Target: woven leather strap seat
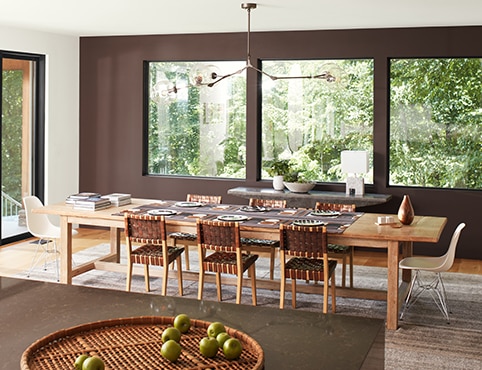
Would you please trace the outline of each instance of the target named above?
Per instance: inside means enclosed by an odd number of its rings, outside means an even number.
[[[206,271],[232,274],[237,275],[238,271],[236,257],[236,253],[215,252],[211,254],[204,259],[203,266]],[[258,255],[252,255],[242,254],[242,268],[244,272],[247,269],[258,259]]]
[[[175,232],[170,234],[169,233],[169,237],[176,240],[177,241],[190,241],[195,242],[197,239],[197,235],[192,233],[179,232]]]
[[[278,247],[279,245],[279,241],[275,240],[266,239],[250,238],[241,238],[241,243],[244,245],[255,245],[269,247]]]
[[[134,250],[131,254],[132,261],[133,263],[153,265],[159,266],[163,266],[164,262],[162,247],[158,245],[144,245]],[[168,247],[169,260],[175,259],[183,253],[184,249],[179,247]]]
[[[301,280],[307,280],[324,281],[324,264],[323,260],[320,260],[305,258],[296,257],[289,260],[286,264],[285,270],[286,278],[296,279]],[[330,277],[337,265],[337,260],[328,260],[329,270],[329,275]]]

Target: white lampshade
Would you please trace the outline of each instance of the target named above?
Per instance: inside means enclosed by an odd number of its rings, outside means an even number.
[[[352,150],[346,150],[341,152],[341,167],[343,173],[349,173],[356,174],[367,173],[369,168],[368,153],[367,151],[356,150],[350,151]]]

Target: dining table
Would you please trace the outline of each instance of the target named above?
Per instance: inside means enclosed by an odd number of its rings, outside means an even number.
[[[59,216],[61,232],[60,243],[60,283],[71,284],[73,277],[93,269],[123,272],[127,271],[126,266],[120,263],[121,233],[124,227],[124,213],[129,212],[165,215],[167,232],[195,232],[197,219],[216,219],[239,222],[242,237],[279,240],[279,223],[291,223],[310,226],[323,225],[327,228],[328,242],[334,244],[387,250],[387,290],[337,287],[337,296],[383,300],[387,301],[386,329],[396,330],[398,326],[398,316],[400,308],[407,293],[411,276],[409,271],[404,271],[400,279],[398,263],[400,259],[413,255],[413,242],[437,243],[447,222],[447,217],[416,216],[410,225],[403,225],[397,222],[386,224],[378,224],[379,217],[391,217],[396,220],[396,215],[360,212],[344,213],[330,213],[298,208],[273,209],[232,204],[220,204],[216,205],[168,200],[133,198],[131,203],[120,207],[114,206],[96,211],[80,209],[71,204],[61,203],[46,205],[32,211],[39,213]],[[106,255],[83,264],[72,266],[72,225],[86,225],[110,228],[110,250]],[[279,280],[257,278],[257,288],[279,290]],[[299,292],[312,293],[320,292],[320,285],[307,285],[298,287]],[[183,273],[185,279],[197,280],[197,272],[187,271]],[[235,284],[235,280],[226,279],[227,284]]]

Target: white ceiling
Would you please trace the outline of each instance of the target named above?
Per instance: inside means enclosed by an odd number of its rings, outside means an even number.
[[[78,36],[195,33],[230,32],[241,32],[247,29],[247,12],[241,8],[241,0],[58,0],[0,0],[0,25],[17,27]],[[257,9],[251,11],[251,28],[253,32],[261,31],[372,28],[434,26],[482,25],[482,0],[330,0],[259,0]]]

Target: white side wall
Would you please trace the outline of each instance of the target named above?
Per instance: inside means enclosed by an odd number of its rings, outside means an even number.
[[[45,178],[45,203],[53,203],[62,201],[70,194],[78,191],[79,177],[79,38],[75,36],[69,36],[0,26],[0,50],[9,51],[26,52],[46,55],[46,132],[45,145],[46,149]]]

